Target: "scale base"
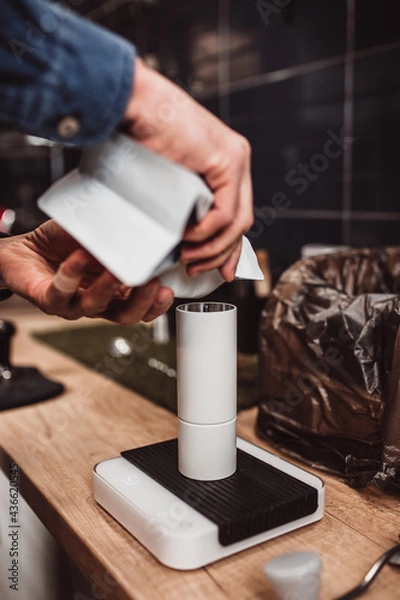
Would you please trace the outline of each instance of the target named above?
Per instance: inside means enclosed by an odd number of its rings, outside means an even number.
[[[137,539],[163,564],[174,569],[185,570],[195,569],[321,519],[324,511],[324,485],[321,479],[238,437],[238,472],[224,480],[212,481],[196,481],[185,478],[177,470],[177,439],[123,452],[121,456],[104,461],[96,465],[94,472],[94,493],[96,501]]]

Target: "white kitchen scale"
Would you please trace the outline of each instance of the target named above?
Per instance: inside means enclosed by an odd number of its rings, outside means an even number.
[[[178,470],[178,439],[171,440],[123,452],[121,456],[100,462],[94,469],[94,492],[96,501],[155,556],[163,565],[180,570],[195,569],[286,533],[320,520],[324,511],[324,484],[321,479],[261,448],[238,437],[237,442],[238,456],[236,473],[226,478],[214,481],[196,481],[183,476]]]

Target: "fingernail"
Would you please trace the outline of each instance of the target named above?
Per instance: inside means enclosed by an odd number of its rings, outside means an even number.
[[[78,288],[80,283],[81,277],[73,277],[66,275],[63,271],[61,267],[55,275],[53,281],[53,286],[59,291],[63,293],[70,294],[74,293]]]

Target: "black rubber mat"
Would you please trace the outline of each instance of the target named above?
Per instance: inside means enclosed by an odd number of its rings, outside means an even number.
[[[219,529],[219,543],[226,546],[271,529],[314,513],[317,508],[318,494],[316,489],[278,469],[239,449],[237,471],[231,476],[225,479],[214,481],[198,481],[187,478],[180,474],[177,467],[178,461],[178,451],[177,438],[168,441],[122,452],[121,455],[190,506],[215,523]]]

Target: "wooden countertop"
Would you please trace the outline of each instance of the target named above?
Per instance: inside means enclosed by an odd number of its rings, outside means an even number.
[[[177,435],[176,417],[163,409],[33,339],[28,331],[64,326],[82,326],[82,321],[73,324],[29,310],[17,313],[2,311],[2,318],[12,318],[19,330],[13,341],[13,361],[14,365],[37,366],[48,376],[65,384],[66,390],[62,396],[33,406],[0,413],[1,464],[6,471],[9,461],[19,464],[21,491],[33,509],[84,574],[97,577],[109,592],[103,597],[112,600],[238,599],[265,600],[274,597],[261,569],[266,560],[283,553],[307,549],[320,552],[323,563],[321,600],[330,600],[353,587],[383,551],[397,542],[400,531],[400,504],[397,498],[384,495],[374,488],[358,492],[333,478],[313,471],[326,482],[326,511],[322,521],[265,543],[201,569],[189,572],[175,571],[164,566],[94,502],[92,471],[97,462],[116,456],[123,450],[168,439]],[[365,597],[369,599],[393,599],[399,597],[400,571],[386,566]],[[263,447],[270,449],[254,432],[256,408],[238,414],[238,435]]]

